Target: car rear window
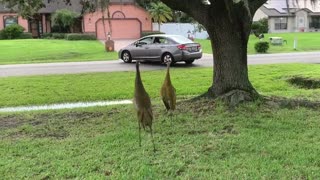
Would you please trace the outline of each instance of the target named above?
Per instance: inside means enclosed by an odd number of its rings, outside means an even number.
[[[171,40],[172,39],[178,43],[183,44],[190,43],[194,43],[194,42],[187,38],[182,36],[171,36]]]

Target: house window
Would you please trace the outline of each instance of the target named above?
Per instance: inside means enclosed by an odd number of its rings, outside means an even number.
[[[14,24],[18,24],[18,18],[15,16],[6,16],[8,17],[4,17],[4,27],[7,27]]]
[[[287,18],[286,17],[282,17],[280,18],[275,18],[275,30],[280,30],[287,29]]]
[[[316,17],[311,17],[310,29],[311,28],[316,28],[316,29],[320,28],[320,16],[314,16]]]

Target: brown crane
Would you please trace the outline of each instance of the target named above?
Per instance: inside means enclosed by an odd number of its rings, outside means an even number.
[[[139,128],[139,144],[141,147],[141,125],[145,131],[147,126],[150,128],[151,135],[154,151],[156,150],[153,138],[152,121],[153,123],[153,115],[150,97],[149,96],[144,87],[141,79],[139,67],[140,62],[136,60],[136,74],[135,83],[134,100],[134,104],[136,108],[138,120]]]
[[[161,89],[160,94],[163,102],[168,112],[169,110],[174,111],[176,107],[176,91],[171,82],[170,76],[170,72],[169,72],[171,61],[167,61],[167,67],[166,76]]]

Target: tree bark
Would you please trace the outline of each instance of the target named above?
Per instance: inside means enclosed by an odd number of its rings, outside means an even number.
[[[239,90],[247,92],[253,96],[257,96],[257,93],[250,82],[248,77],[247,56],[247,44],[249,36],[249,33],[245,31],[238,27],[240,23],[238,22],[234,23],[230,22],[229,18],[226,16],[215,20],[213,26],[209,26],[207,30],[211,38],[212,48],[213,49],[214,65],[213,70],[214,68],[213,82],[212,86],[209,90],[209,94],[215,97],[223,95],[233,90]],[[241,22],[246,23],[250,26],[250,22]]]
[[[236,2],[236,1],[229,0],[209,1],[212,3],[206,5],[200,2],[203,1],[188,0],[188,3],[182,3],[182,0],[161,0],[170,7],[186,12],[193,17],[205,27],[210,37],[212,45],[214,60],[214,66],[213,83],[207,92],[211,97],[224,99],[228,101],[232,104],[237,104],[243,101],[252,101],[257,99],[259,95],[250,82],[248,77],[247,56],[247,45],[251,29],[251,25],[253,16],[256,11],[266,0],[244,0]]]

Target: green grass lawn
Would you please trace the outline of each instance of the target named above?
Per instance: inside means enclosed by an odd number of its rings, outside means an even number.
[[[133,105],[88,108],[69,110],[31,112],[25,113],[0,113],[0,173],[2,179],[320,179],[320,113],[319,109],[291,108],[280,108],[274,105],[259,102],[242,105],[234,109],[227,108],[220,104],[205,100],[194,102],[181,101],[186,96],[195,96],[206,91],[212,80],[212,68],[193,68],[191,69],[171,69],[172,81],[177,90],[178,98],[177,108],[172,119],[168,117],[164,107],[159,98],[159,92],[165,71],[156,71],[142,72],[143,83],[152,98],[154,117],[154,135],[157,151],[153,153],[151,138],[147,133],[142,132],[142,148],[138,144],[138,126]],[[78,101],[87,101],[109,99],[123,99],[132,98],[133,94],[134,72],[116,72],[69,75],[60,75],[0,78],[0,107],[6,106]],[[320,89],[303,89],[290,85],[286,80],[292,76],[320,78],[320,65],[310,64],[287,64],[283,65],[261,65],[249,66],[249,74],[253,84],[261,94],[320,100]]]
[[[244,105],[232,111],[218,105],[209,105],[204,102],[195,105],[179,103],[175,115],[172,120],[166,115],[163,104],[154,104],[154,136],[157,152],[153,153],[151,138],[147,133],[142,132],[142,148],[138,144],[138,125],[132,105],[58,111],[11,114],[0,114],[0,174],[3,179],[164,179],[320,179],[320,133],[320,110],[310,110],[302,108],[294,109],[281,109],[258,104]]]
[[[35,63],[60,62],[84,61],[107,60],[111,60],[118,59],[116,52],[108,53],[104,50],[104,45],[98,41],[74,41],[58,40],[36,39],[29,40],[0,40],[0,64],[12,64]]]
[[[270,49],[269,49],[268,53],[276,53],[295,52],[316,51],[320,51],[320,33],[313,33],[309,32],[311,33],[283,33],[275,34],[277,33],[269,34],[265,34],[265,41],[269,41],[270,36],[271,37],[281,37],[286,40],[287,40],[287,44],[285,44],[282,46],[276,46],[270,45]],[[200,43],[203,49],[203,52],[208,53],[212,53],[211,45],[210,40],[203,40],[197,39],[196,41]],[[248,54],[255,54],[254,44],[260,40],[253,35],[251,35],[248,44]],[[296,37],[298,41],[297,49],[295,51],[293,47],[294,40]]]
[[[85,74],[63,75],[34,76],[26,77],[14,77],[0,78],[0,86],[1,90],[0,99],[0,106],[7,106],[30,105],[37,104],[85,101],[110,100],[115,99],[131,99],[133,96],[133,91],[135,72],[114,72],[110,73],[93,73]],[[279,64],[275,65],[259,65],[249,66],[249,76],[254,86],[262,95],[270,95],[300,98],[317,99],[320,95],[320,89],[309,90],[307,89],[301,89],[291,85],[286,81],[289,77],[294,76],[313,77],[320,78],[320,66],[313,64],[286,64],[282,65]],[[212,68],[190,68],[186,69],[171,69],[172,81],[177,89],[177,93],[179,97],[189,96],[195,96],[200,94],[206,92],[212,81]],[[159,91],[165,75],[165,70],[159,70],[157,71],[147,71],[142,73],[142,77],[146,88],[151,97],[155,98],[159,98]]]

